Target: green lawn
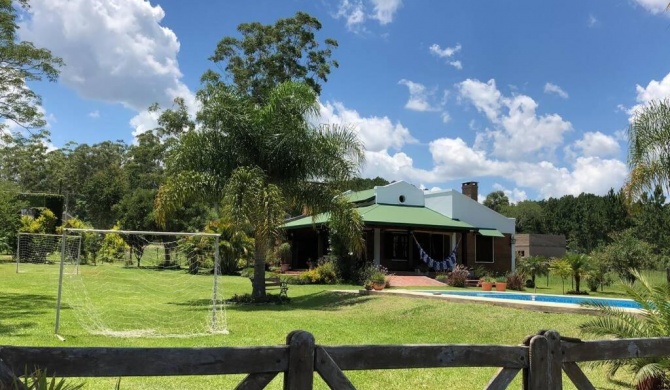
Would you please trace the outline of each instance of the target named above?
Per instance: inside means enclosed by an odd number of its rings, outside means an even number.
[[[89,334],[78,322],[75,308],[67,305],[71,297],[64,296],[65,309],[62,313],[61,334],[67,339],[63,343],[53,336],[58,267],[54,265],[22,265],[20,274],[15,273],[15,264],[0,262],[0,345],[59,346],[173,347],[242,346],[283,344],[290,330],[303,329],[314,333],[317,343],[329,345],[358,344],[444,343],[449,344],[518,344],[524,337],[541,329],[555,329],[564,335],[580,337],[577,326],[587,318],[582,315],[540,313],[478,304],[450,303],[432,300],[385,296],[362,296],[331,292],[335,289],[357,289],[357,286],[289,286],[290,305],[227,305],[226,312],[230,334],[185,338],[121,338]],[[117,316],[132,318],[152,327],[161,325],[148,323],[174,317],[199,319],[208,314],[208,307],[199,304],[179,305],[179,295],[187,295],[187,291],[174,289],[184,284],[184,274],[178,271],[162,272],[105,266],[83,266],[81,270],[87,277],[86,290],[95,295],[97,286],[108,285],[105,296],[90,296]],[[442,388],[457,389],[483,388],[496,369],[442,369],[347,372],[357,388],[368,389]],[[123,378],[120,387],[130,389],[233,388],[241,377],[217,376],[218,377]],[[240,277],[223,277],[221,283],[225,297],[250,292],[250,280]],[[587,369],[587,374],[599,388],[617,389],[629,387],[608,382],[602,369]],[[86,378],[86,388],[112,389],[116,380]],[[165,317],[157,317],[148,310],[142,310],[132,298],[140,295],[146,307],[169,307]],[[211,277],[191,278],[192,289],[208,295]],[[281,379],[272,382],[271,388],[281,388]],[[548,291],[560,292],[560,283],[557,290],[554,282]],[[319,378],[316,387],[325,388]],[[619,289],[615,287],[609,290],[616,295]],[[112,273],[98,271],[102,267]],[[628,375],[617,379],[629,380]],[[114,322],[114,315],[106,320]]]

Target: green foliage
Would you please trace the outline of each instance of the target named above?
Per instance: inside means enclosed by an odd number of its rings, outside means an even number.
[[[657,186],[651,194],[643,193],[638,200],[631,207],[631,212],[634,224],[633,229],[633,235],[651,245],[651,253],[657,262],[656,267],[664,266],[670,264],[670,237],[667,233],[670,229],[670,204],[668,204],[660,186]]]
[[[515,218],[515,228],[517,233],[532,233],[541,234],[548,233],[546,217],[543,207],[539,202],[527,200],[513,205],[501,206],[498,211],[508,217]]]
[[[601,313],[579,326],[582,332],[600,337],[633,338],[667,337],[670,332],[670,284],[653,285],[646,277],[635,270],[631,270],[631,274],[638,283],[624,285],[625,293],[642,307],[642,315],[640,315],[600,304],[590,304]],[[635,358],[635,359],[607,361],[610,376],[625,367],[632,371],[635,377],[635,383],[638,389],[662,389],[664,384],[667,385],[670,379],[670,361],[666,358]],[[651,383],[656,386],[648,387]]]
[[[89,262],[96,263],[98,254],[102,241],[100,234],[94,233],[81,233],[82,241],[80,257],[80,264],[88,264]],[[70,218],[62,225],[56,228],[56,234],[62,234],[64,228],[81,229],[91,229],[91,226],[78,218]]]
[[[525,283],[524,279],[525,279],[524,275],[520,273],[516,272],[511,272],[506,275],[507,289],[511,290],[520,291],[524,291],[525,289],[524,287]]]
[[[338,63],[330,58],[333,49],[339,45],[332,39],[325,39],[325,48],[321,49],[314,33],[321,29],[321,23],[315,18],[304,12],[299,12],[291,18],[280,19],[273,25],[264,25],[257,22],[239,24],[238,29],[243,38],[225,37],[219,42],[215,52],[210,60],[222,65],[238,90],[253,97],[256,102],[263,102],[276,85],[289,81],[305,82],[318,96],[321,90],[320,81],[326,81],[332,67],[338,67]]]
[[[497,212],[501,212],[504,208],[510,204],[507,195],[502,191],[495,191],[488,194],[483,202],[484,206],[485,206]]]
[[[635,237],[631,229],[621,232],[612,234],[613,240],[611,244],[604,247],[598,251],[598,257],[613,271],[623,278],[630,282],[634,282],[634,278],[629,269],[641,269],[645,267],[650,267],[656,265],[653,260],[652,247],[651,245]]]
[[[578,294],[581,293],[580,288],[580,283],[583,276],[587,274],[589,265],[590,258],[584,254],[573,253],[565,256],[563,259],[567,264],[572,272],[572,277],[575,284],[575,288],[574,292]]]
[[[384,186],[389,184],[390,182],[387,180],[378,176],[374,178],[354,178],[347,181],[343,184],[343,189],[348,190],[355,191],[359,191],[371,189],[377,186]]]
[[[670,100],[665,100],[652,101],[635,114],[628,130],[629,151],[628,156],[628,162],[631,169],[629,180],[627,184],[627,191],[633,196],[638,196],[646,191],[653,191],[658,185],[666,193],[670,192],[670,150],[668,146],[670,142]]]
[[[590,291],[595,292],[600,288],[602,292],[603,287],[609,286],[614,282],[610,270],[610,264],[602,248],[591,253],[591,259],[586,281]]]
[[[20,232],[31,233],[36,233],[51,234],[55,232],[55,227],[57,219],[53,212],[48,209],[41,209],[37,218],[27,215],[21,217],[21,225],[19,229]]]
[[[37,370],[29,374],[23,375],[23,381],[20,380],[14,383],[13,389],[18,390],[78,390],[84,388],[84,383],[79,383],[77,384],[68,382],[63,378],[57,379],[55,375],[53,377],[49,377],[46,370],[37,369]]]
[[[18,28],[17,22],[19,10],[15,9],[15,4],[24,9],[29,7],[28,0],[13,1],[9,0],[1,0],[0,5],[0,59],[0,99],[2,103],[0,107],[0,117],[27,128],[43,128],[46,123],[40,110],[41,98],[32,89],[27,87],[26,83],[39,81],[45,78],[50,81],[56,81],[63,62],[60,58],[53,56],[49,50],[35,47],[31,42],[19,41],[16,33]],[[7,126],[3,123],[0,127],[0,133]]]
[[[124,259],[126,255],[126,253],[130,248],[129,246],[119,234],[111,233],[107,233],[102,240],[101,246],[99,252],[99,258],[104,262],[112,262]],[[111,230],[119,230],[117,225]]]
[[[546,275],[549,271],[549,261],[546,257],[540,256],[529,256],[527,257],[523,257],[518,260],[517,267],[517,271],[522,274],[526,276],[531,278],[532,285],[531,287],[536,288],[536,276],[542,276]]]
[[[553,260],[550,264],[549,268],[551,273],[556,275],[560,277],[562,282],[562,291],[565,295],[565,279],[572,277],[573,273],[572,267],[568,261],[564,259],[559,260]]]
[[[26,205],[18,196],[18,189],[10,183],[0,181],[0,253],[12,253],[16,250],[15,245],[17,238],[17,232],[21,225],[20,212]]]

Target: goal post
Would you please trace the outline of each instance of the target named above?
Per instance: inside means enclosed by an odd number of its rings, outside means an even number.
[[[87,263],[77,275],[65,275],[63,261],[59,271],[58,294],[56,309],[55,334],[59,333],[62,323],[62,309],[65,304],[88,332],[110,336],[131,337],[179,337],[212,334],[228,334],[227,321],[220,280],[220,265],[219,234],[214,233],[145,231],[66,228],[63,232],[63,237],[76,235],[83,242],[82,263]],[[67,259],[67,249],[61,245],[61,258]]]
[[[64,239],[62,235],[56,234],[32,233],[19,232],[17,236],[16,265],[16,273],[20,273],[20,264],[23,263],[43,264],[56,263],[62,260],[67,261],[73,264],[78,264],[81,251],[81,237],[77,236],[66,236]],[[65,252],[63,256],[61,252],[62,243],[65,244]],[[61,243],[62,239],[66,240]]]

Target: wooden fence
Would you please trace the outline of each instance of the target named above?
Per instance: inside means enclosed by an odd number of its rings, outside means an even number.
[[[304,331],[294,331],[288,335],[286,345],[261,347],[181,348],[97,348],[0,346],[0,389],[13,387],[14,373],[23,373],[28,368],[41,369],[59,377],[105,377],[248,374],[236,389],[264,389],[278,374],[283,373],[284,389],[312,389],[315,371],[333,389],[355,389],[343,371],[352,370],[374,370],[420,368],[473,367],[500,367],[498,371],[487,385],[485,389],[505,389],[521,371],[524,389],[540,389],[553,390],[562,388],[562,371],[580,389],[595,389],[576,362],[617,359],[670,357],[670,338],[627,339],[590,341],[561,337],[556,331],[543,331],[524,340],[523,344],[515,346],[487,345],[392,345],[318,346],[312,334]]]

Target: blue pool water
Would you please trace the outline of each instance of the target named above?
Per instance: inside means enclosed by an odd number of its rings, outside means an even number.
[[[520,294],[510,293],[459,291],[425,291],[423,292],[440,295],[465,296],[508,300],[529,301],[554,303],[573,304],[595,303],[620,308],[632,308],[639,309],[641,306],[634,301],[627,299],[608,299],[588,297],[547,295],[537,294]]]

